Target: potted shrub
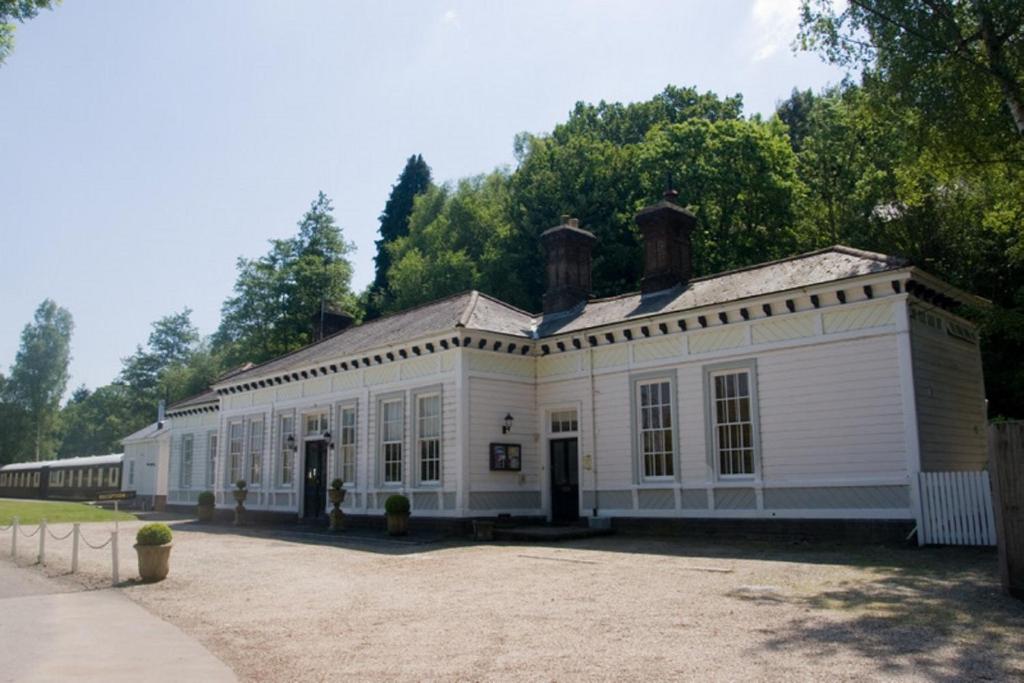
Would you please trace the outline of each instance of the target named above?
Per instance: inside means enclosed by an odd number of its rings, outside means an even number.
[[[388,497],[385,503],[385,508],[388,533],[393,536],[404,535],[407,533],[408,525],[408,520],[410,513],[410,503],[407,497],[399,494],[395,494]]]
[[[169,557],[171,548],[172,532],[168,525],[161,523],[149,523],[140,528],[136,536],[135,548],[137,552],[140,578],[145,582],[153,582],[163,580],[169,572]]]
[[[215,503],[215,497],[213,491],[204,491],[199,494],[197,501],[197,517],[200,522],[207,522],[212,521],[214,515]]]
[[[340,505],[344,500],[346,491],[343,487],[344,481],[339,478],[335,478],[330,484],[328,495],[333,507],[329,515],[330,523],[329,530],[336,531],[341,530],[344,525],[344,514],[340,509]]]
[[[235,510],[235,514],[234,525],[241,526],[243,522],[243,516],[245,512],[244,502],[247,496],[247,482],[244,480],[238,480],[236,483],[236,488],[233,492],[233,496],[237,503]]]

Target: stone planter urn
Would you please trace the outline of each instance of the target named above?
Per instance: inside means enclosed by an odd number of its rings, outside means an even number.
[[[343,487],[343,483],[341,479],[336,479],[331,483],[331,487],[328,492],[329,499],[333,507],[329,514],[329,529],[332,531],[339,531],[344,529],[344,513],[341,511],[340,506],[346,496],[346,491]]]
[[[137,553],[140,579],[145,582],[154,582],[163,580],[169,574],[169,558],[171,549],[172,532],[167,525],[159,523],[151,523],[144,526],[137,531],[135,548]]]
[[[247,495],[246,482],[240,480],[236,484],[236,488],[233,492],[234,499],[236,500],[234,523],[235,526],[242,526],[244,522],[244,515],[246,511],[244,505]]]

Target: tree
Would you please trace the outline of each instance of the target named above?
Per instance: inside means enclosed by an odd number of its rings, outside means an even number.
[[[945,140],[976,161],[990,161],[992,156],[1005,157],[1007,150],[1021,164],[1024,147],[1024,5],[1017,0],[938,0],[908,3],[903,0],[851,0],[838,11],[834,0],[803,0],[800,39],[803,49],[816,50],[830,63],[863,66],[865,84],[878,88],[908,106],[927,113],[926,122],[945,132]]]
[[[415,198],[432,187],[431,170],[420,155],[413,155],[407,160],[406,165],[392,189],[383,212],[379,218],[380,223],[379,232],[381,238],[375,242],[376,247],[375,264],[375,279],[368,291],[366,301],[366,319],[376,318],[386,309],[390,307],[393,296],[388,275],[392,263],[389,246],[409,233],[409,221]]]
[[[135,418],[128,421],[137,428],[143,426],[153,414],[154,407],[159,400],[176,400],[184,396],[168,395],[164,382],[166,376],[173,368],[189,365],[199,342],[199,333],[191,321],[191,309],[185,308],[182,312],[169,315],[154,322],[145,348],[138,344],[134,354],[122,360],[122,370],[117,381],[126,387],[131,414]]]
[[[293,238],[270,241],[271,247],[266,255],[256,259],[238,258],[238,273],[233,296],[223,303],[221,323],[213,341],[213,350],[224,357],[228,367],[247,362],[260,362],[288,352],[313,340],[312,319],[323,305],[343,307],[357,315],[356,300],[350,289],[352,267],[347,257],[355,247],[344,240],[341,228],[336,225],[330,200],[321,191],[299,223],[299,233]]]
[[[39,461],[44,455],[54,444],[54,431],[60,400],[67,385],[70,356],[70,340],[74,325],[71,314],[51,300],[45,299],[35,311],[33,322],[25,326],[21,336],[21,343],[10,377],[10,392],[15,402],[24,410],[35,460]],[[46,453],[46,460],[54,457],[52,453]]]
[[[25,410],[14,400],[11,382],[0,373],[0,465],[25,460],[30,457],[29,448],[31,444],[29,438]]]
[[[52,9],[56,2],[52,0],[0,0],[0,66],[2,66],[7,57],[13,49],[14,45],[15,21],[22,23],[35,17],[41,9]]]
[[[84,385],[75,390],[61,412],[61,424],[62,438],[57,457],[63,458],[111,453],[119,450],[120,439],[141,427],[132,410],[132,401],[127,386],[120,384],[108,384],[90,392]]]

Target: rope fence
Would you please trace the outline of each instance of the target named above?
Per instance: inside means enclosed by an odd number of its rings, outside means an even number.
[[[45,542],[47,537],[59,542],[66,540],[70,537],[72,541],[72,562],[71,573],[77,573],[79,566],[79,553],[80,543],[84,543],[89,549],[98,550],[111,546],[112,577],[112,585],[116,586],[119,582],[118,536],[120,526],[115,523],[115,530],[111,531],[106,541],[96,544],[91,543],[82,533],[79,523],[74,523],[71,530],[63,535],[59,536],[49,529],[44,518],[32,533],[25,531],[21,526],[18,518],[14,517],[11,524],[4,527],[0,527],[0,531],[12,530],[10,552],[12,559],[16,560],[18,537],[31,538],[39,535],[37,559],[37,564],[45,565]]]

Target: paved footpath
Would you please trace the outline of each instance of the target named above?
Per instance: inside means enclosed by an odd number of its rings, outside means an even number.
[[[35,570],[15,567],[6,558],[0,561],[0,680],[4,683],[30,681],[200,681],[207,683],[236,681],[234,673],[199,643],[176,627],[158,618],[114,589],[83,591],[40,575]]]

